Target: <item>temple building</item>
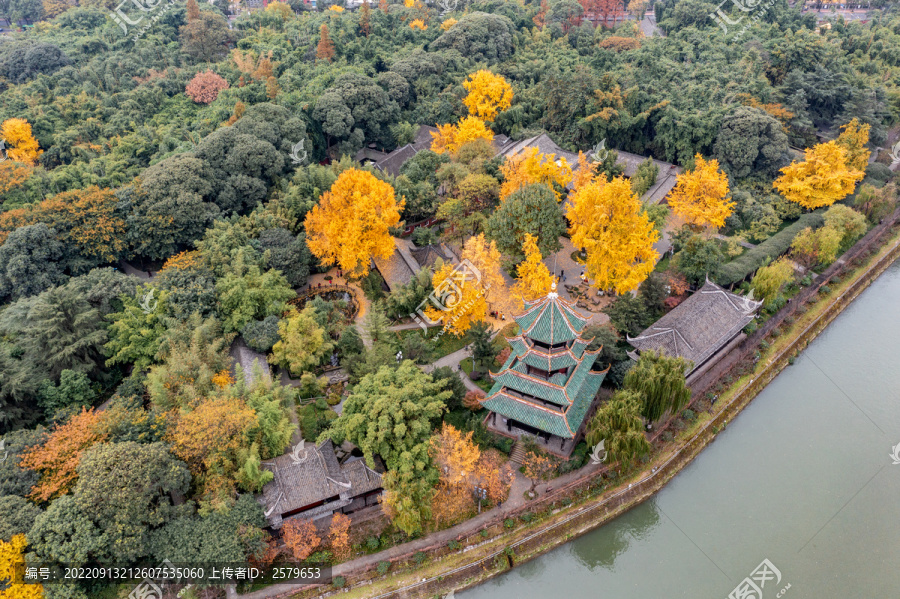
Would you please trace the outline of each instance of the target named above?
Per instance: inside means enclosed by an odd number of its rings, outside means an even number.
[[[526,434],[536,437],[547,451],[567,458],[583,434],[586,419],[593,406],[598,391],[608,370],[598,371],[592,369],[601,350],[585,351],[590,342],[579,335],[589,320],[576,312],[570,303],[559,297],[554,284],[547,297],[525,302],[525,312],[514,317],[522,332],[509,340],[512,351],[499,373],[493,375],[495,384],[482,404],[490,411],[485,421],[487,427],[498,434],[516,438]]]
[[[763,302],[753,300],[752,296],[742,296],[729,292],[707,279],[705,285],[649,327],[636,337],[627,337],[627,341],[640,352],[651,350],[675,357],[682,357],[690,361],[692,366],[685,374],[689,385],[746,337],[742,330],[752,321]],[[638,355],[628,353],[634,360]]]

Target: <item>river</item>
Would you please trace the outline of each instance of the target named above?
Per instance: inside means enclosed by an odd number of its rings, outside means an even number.
[[[762,596],[735,593],[737,598],[895,599],[900,596],[900,464],[893,464],[891,447],[900,444],[900,261],[873,283],[693,461],[653,498],[606,525],[466,592],[455,593],[460,599],[601,599],[669,599],[675,597],[725,599],[766,559],[777,571],[763,577]]]

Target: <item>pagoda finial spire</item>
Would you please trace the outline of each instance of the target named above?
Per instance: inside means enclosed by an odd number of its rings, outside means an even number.
[[[547,297],[551,299],[554,299],[558,297],[558,295],[556,291],[557,286],[555,281],[554,279],[551,283],[550,290]]]

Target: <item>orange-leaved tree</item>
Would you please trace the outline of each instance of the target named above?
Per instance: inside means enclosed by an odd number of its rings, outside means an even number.
[[[351,548],[349,532],[351,520],[348,516],[340,513],[335,513],[332,517],[329,529],[329,535],[332,552],[337,559],[345,559],[349,556]]]
[[[484,69],[481,69],[468,77],[462,84],[468,93],[463,102],[466,106],[470,114],[486,121],[493,121],[498,113],[510,107],[513,97],[513,91],[508,82],[501,76]]]
[[[21,468],[33,470],[39,473],[40,479],[30,492],[29,497],[37,501],[46,501],[65,494],[73,487],[77,479],[77,468],[84,451],[107,438],[107,433],[103,430],[102,413],[92,410],[82,409],[81,413],[73,415],[65,424],[57,425],[43,444],[31,448],[23,453],[20,463]]]
[[[317,47],[316,56],[317,60],[324,60],[330,62],[332,61],[335,55],[335,48],[329,34],[327,24],[322,23],[320,27],[320,38]]]
[[[543,258],[537,244],[537,238],[530,234],[526,233],[522,248],[526,260],[517,266],[517,283],[514,289],[514,293],[524,300],[532,300],[544,296],[549,292],[554,279],[549,270],[543,262]]]
[[[630,182],[619,176],[608,183],[601,177],[574,193],[567,215],[571,224],[569,231],[573,245],[586,251],[586,273],[597,289],[611,289],[620,294],[634,290],[653,270],[659,255],[652,245],[660,238],[646,214],[641,212],[641,202],[631,189]]]
[[[94,186],[63,192],[43,201],[35,207],[32,219],[36,222],[42,222],[56,230],[60,240],[75,246],[82,255],[108,262],[115,261],[126,247],[125,238],[125,222],[118,214],[116,208],[118,201],[113,190]]]
[[[396,248],[388,229],[398,226],[404,201],[398,201],[391,185],[378,179],[369,172],[356,169],[349,169],[341,173],[329,191],[323,193],[319,202],[306,216],[305,225],[308,249],[325,265],[338,265],[351,276],[360,277],[368,274],[370,257],[388,258]]]
[[[0,538],[0,599],[40,599],[44,598],[43,586],[39,584],[15,584],[11,583],[17,569],[21,569],[25,564],[25,559],[24,555],[27,542],[25,534],[18,534],[11,537],[9,543]]]
[[[728,179],[726,174],[720,170],[718,160],[712,159],[707,161],[701,155],[696,154],[694,169],[678,176],[676,185],[669,197],[668,203],[674,212],[696,227],[724,227],[725,219],[733,212],[734,202],[729,202],[726,198],[729,192]]]
[[[513,470],[508,460],[504,459],[497,450],[491,449],[482,453],[475,467],[474,478],[478,486],[486,491],[487,499],[496,505],[506,500],[513,481],[515,477]]]
[[[207,71],[196,74],[187,85],[184,93],[196,103],[203,104],[208,104],[215,101],[221,91],[229,88],[229,84],[224,78],[208,69]]]
[[[183,410],[179,413],[174,428],[170,428],[168,435],[173,454],[186,463],[199,482],[205,499],[220,499],[234,496],[234,475],[239,465],[237,457],[238,451],[244,444],[246,433],[258,425],[256,413],[242,401],[234,398],[222,397],[203,400],[189,411]]]
[[[283,539],[285,544],[291,552],[294,559],[301,560],[305,560],[314,552],[321,542],[321,538],[318,536],[316,527],[311,520],[304,519],[292,518],[284,522],[283,529]]]
[[[538,451],[532,451],[528,450],[525,454],[523,461],[524,472],[525,476],[532,480],[531,490],[533,491],[538,482],[549,479],[556,469],[556,465],[550,457]]]
[[[825,206],[829,206],[849,195],[854,190],[856,183],[863,178],[864,172],[848,165],[848,155],[846,150],[835,141],[826,142],[805,150],[805,160],[801,162],[794,162],[790,165],[781,169],[782,175],[773,182],[773,187],[786,198],[810,210]]]
[[[31,125],[24,119],[12,118],[4,121],[0,127],[0,138],[5,142],[7,158],[13,161],[24,163],[28,165],[34,165],[42,152],[39,148],[39,144],[33,135]]]
[[[850,168],[860,171],[864,171],[868,163],[870,155],[870,151],[865,147],[869,140],[870,126],[869,124],[860,125],[858,119],[854,118],[848,123],[841,126],[842,132],[835,142],[847,151],[847,163]]]
[[[432,514],[436,523],[440,524],[454,522],[471,510],[474,504],[473,490],[475,481],[473,477],[481,453],[478,447],[472,440],[472,432],[464,434],[451,425],[444,423],[440,432],[430,438],[429,454],[441,474],[432,502]]]
[[[437,125],[438,133],[431,132],[432,138],[431,150],[439,154],[446,153],[453,155],[465,144],[482,138],[490,143],[493,139],[493,133],[482,120],[477,117],[470,115],[460,120],[457,125]]]
[[[474,412],[480,411],[482,407],[481,402],[485,399],[485,395],[482,391],[471,390],[466,392],[462,402],[464,406]]]
[[[573,190],[580,189],[594,180],[597,176],[596,163],[588,159],[587,155],[580,151],[579,152],[577,166],[573,173],[571,182]]]
[[[547,185],[553,189],[559,202],[563,197],[562,191],[572,179],[572,170],[564,157],[557,160],[554,154],[543,154],[535,147],[531,147],[508,159],[500,168],[504,181],[501,187],[500,195],[501,201],[514,192],[528,185],[542,183]]]
[[[0,194],[4,194],[9,191],[21,185],[31,176],[33,169],[30,165],[14,162],[10,160],[0,162]]]

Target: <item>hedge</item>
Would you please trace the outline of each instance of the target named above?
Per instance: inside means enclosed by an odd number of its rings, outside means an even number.
[[[814,212],[802,215],[797,221],[734,260],[723,265],[720,269],[716,279],[719,285],[726,286],[740,282],[761,266],[767,258],[774,259],[786,252],[789,248],[795,236],[807,227],[816,228],[824,225],[823,208]]]

